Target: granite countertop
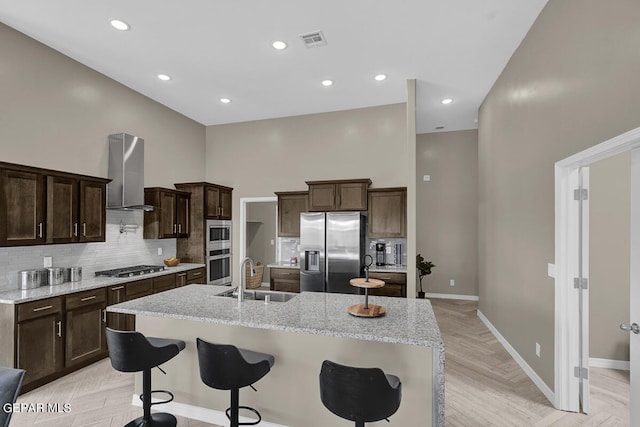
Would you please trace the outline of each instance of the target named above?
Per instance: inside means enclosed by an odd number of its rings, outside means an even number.
[[[348,315],[347,308],[351,305],[364,302],[362,295],[304,292],[286,302],[272,302],[268,304],[258,300],[246,300],[240,305],[236,299],[215,295],[231,288],[222,286],[190,285],[107,307],[107,311],[120,313],[214,323],[319,335],[431,347],[443,350],[443,344],[433,310],[428,300],[369,296],[369,303],[385,306],[387,312],[386,316],[375,318],[361,318]]]
[[[283,268],[298,269],[300,268],[299,263],[293,264],[292,264],[288,261],[278,261],[276,262],[267,264],[267,267],[272,268]]]
[[[0,303],[9,304],[16,304],[69,294],[81,291],[100,288],[123,283],[144,279],[205,267],[205,264],[189,263],[182,263],[174,267],[165,267],[164,271],[138,276],[121,278],[101,277],[89,277],[77,282],[67,282],[59,285],[51,286],[43,286],[36,288],[25,290],[18,290],[8,291],[0,293]]]
[[[380,266],[372,265],[369,269],[370,272],[384,273],[387,272],[406,273],[407,271],[407,266],[405,265],[388,265]]]

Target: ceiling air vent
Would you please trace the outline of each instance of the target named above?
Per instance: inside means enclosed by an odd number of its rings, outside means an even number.
[[[300,37],[307,48],[317,47],[322,46],[328,44],[324,36],[321,31],[316,31],[306,34],[300,35]]]

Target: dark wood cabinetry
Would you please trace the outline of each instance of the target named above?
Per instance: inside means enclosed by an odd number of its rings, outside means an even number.
[[[107,354],[105,331],[107,325],[106,310],[106,289],[98,289],[75,293],[66,297],[66,310],[65,367],[71,367],[101,358]]]
[[[368,236],[378,238],[401,238],[406,237],[406,218],[407,214],[406,199],[406,188],[386,188],[384,189],[370,189],[368,193],[369,204],[368,223]]]
[[[145,203],[154,206],[154,210],[149,212],[145,211],[144,216],[144,224],[143,237],[146,239],[155,239],[188,237],[190,230],[190,220],[189,216],[190,206],[190,194],[186,192],[154,187],[155,188],[145,188]]]
[[[372,295],[398,297],[406,297],[406,273],[391,273],[371,272],[368,277],[385,281],[385,286],[381,288],[369,289],[369,294]]]
[[[186,285],[193,284],[206,284],[206,268],[198,268],[200,269],[191,270],[187,271]]]
[[[107,326],[112,329],[119,330],[130,331],[135,330],[135,316],[127,314],[107,312]],[[107,306],[112,305],[127,301],[125,288],[125,284],[118,285],[107,287]]]
[[[300,235],[300,214],[308,211],[309,191],[303,192],[279,192],[275,193],[278,197],[278,237],[296,237]]]
[[[26,371],[23,387],[39,383],[63,369],[64,365],[63,312],[63,297],[56,297],[23,304],[16,306],[16,367]]]
[[[205,264],[206,242],[206,221],[209,219],[231,219],[232,215],[232,188],[204,182],[196,182],[194,183],[178,183],[174,184],[178,190],[189,193],[191,196],[189,217],[190,231],[188,238],[184,239],[178,239],[177,244],[177,257],[184,262],[201,263]]]
[[[153,286],[152,284],[153,293],[156,293],[172,289],[176,287],[176,274],[169,274],[153,278]]]
[[[0,163],[0,229],[0,246],[10,246],[52,243],[56,244],[67,243],[105,241],[106,185],[110,180],[12,164]]]
[[[287,268],[270,268],[270,290],[300,293],[300,273],[299,269]]]
[[[327,181],[307,181],[309,189],[309,211],[367,211],[367,192],[368,188],[371,183],[371,179],[355,179],[353,180]]]

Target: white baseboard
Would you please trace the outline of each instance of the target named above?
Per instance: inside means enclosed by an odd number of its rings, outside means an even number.
[[[170,402],[166,404],[156,405],[152,407],[154,412],[167,412],[171,414],[204,422],[221,425],[228,425],[229,421],[224,412],[177,402]],[[288,427],[283,425],[268,422],[263,419],[259,425],[262,427]],[[142,407],[142,403],[138,395],[134,394],[132,398],[132,406]],[[240,422],[249,422],[256,421],[256,419],[240,416],[239,419]],[[152,401],[160,401],[163,399],[158,399],[152,398]]]
[[[460,300],[479,301],[479,296],[467,295],[449,294],[431,293],[425,293],[426,298],[443,299],[453,299]]]
[[[487,327],[513,358],[550,402],[551,404],[555,406],[555,394],[537,374],[526,362],[510,344],[491,323],[478,309],[477,314],[480,319]]]
[[[628,361],[617,360],[596,358],[589,358],[589,367],[605,368],[610,369],[629,371],[630,369],[630,362]]]

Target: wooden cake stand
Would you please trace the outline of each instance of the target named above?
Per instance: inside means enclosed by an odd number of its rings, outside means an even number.
[[[381,280],[369,278],[367,282],[367,278],[354,278],[350,280],[350,284],[353,286],[365,289],[365,303],[352,305],[348,309],[348,313],[357,317],[378,317],[383,316],[387,313],[385,307],[378,305],[368,304],[368,289],[379,288],[384,287],[385,282]]]

